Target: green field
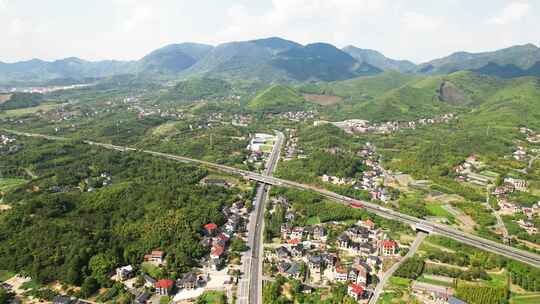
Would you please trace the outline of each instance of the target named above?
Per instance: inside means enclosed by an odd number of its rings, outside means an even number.
[[[0,191],[8,191],[12,189],[13,188],[25,183],[26,182],[24,179],[6,178],[0,178]]]
[[[394,304],[409,303],[403,298],[409,293],[408,290],[411,280],[409,279],[397,277],[391,277],[388,282],[388,286],[384,289],[390,291],[382,294],[377,303],[382,304]]]
[[[401,300],[399,299],[400,295],[398,293],[394,292],[389,292],[382,294],[377,303],[380,304],[401,304],[408,303],[403,300]]]
[[[453,287],[451,286],[455,285],[449,282],[437,280],[426,278],[423,276],[422,276],[417,279],[418,281],[427,283],[436,285],[448,287]]]
[[[0,282],[6,281],[7,280],[16,275],[15,274],[15,273],[4,270],[0,270]]]
[[[510,304],[535,304],[540,303],[540,293],[532,293],[530,294],[529,294],[512,295],[510,299]]]
[[[306,225],[313,225],[320,224],[320,218],[317,216],[313,216],[315,217],[311,217],[306,220]]]
[[[215,304],[224,304],[225,294],[222,292],[212,291],[208,291],[202,294],[197,302],[197,303],[201,303],[199,301],[203,301],[202,303]]]
[[[54,104],[47,103],[34,107],[24,108],[20,109],[8,110],[1,112],[0,113],[0,118],[9,117],[14,117],[35,113],[41,110],[42,111],[48,111],[53,109],[57,107],[58,105],[59,104]]]
[[[442,206],[443,205],[437,204],[426,204],[426,209],[433,215],[439,217],[443,217],[448,219],[451,223],[455,222],[455,217]]]
[[[486,281],[486,284],[491,287],[497,288],[499,287],[503,287],[507,285],[508,277],[508,275],[506,271],[503,272],[499,274],[497,273],[488,273],[491,279],[490,281]]]
[[[411,280],[409,279],[397,277],[394,276],[389,279],[389,283],[392,285],[398,286],[404,288],[408,288],[411,282]]]
[[[145,262],[141,264],[142,271],[150,275],[151,277],[156,278],[160,278],[163,276],[163,272],[161,268],[158,267],[153,264],[148,262]]]

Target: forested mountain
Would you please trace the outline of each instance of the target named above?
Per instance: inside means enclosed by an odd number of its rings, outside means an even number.
[[[515,46],[491,52],[473,53],[459,52],[418,65],[406,60],[396,60],[386,57],[378,51],[350,46],[340,49],[328,43],[315,43],[304,45],[277,37],[262,39],[224,43],[214,47],[209,45],[194,43],[172,44],[153,51],[139,60],[131,61],[121,61],[109,60],[92,62],[73,57],[49,62],[37,59],[13,63],[0,63],[0,83],[29,82],[46,82],[58,79],[81,80],[85,78],[99,78],[125,74],[130,74],[159,79],[164,76],[169,79],[196,77],[203,77],[258,81],[269,83],[273,82],[332,81],[349,79],[361,76],[368,76],[391,70],[407,73],[420,74],[449,74],[457,71],[468,70],[483,74],[506,78],[526,76],[540,76],[540,49],[532,44]]]
[[[470,70],[489,75],[507,78],[511,77],[528,76],[540,76],[540,48],[532,44],[525,44],[511,47],[491,52],[474,53],[462,52],[457,52],[443,58],[433,60],[429,62],[419,65],[416,71],[420,73],[437,74],[445,74],[463,70]]]
[[[130,61],[119,61],[111,60],[92,62],[72,57],[50,62],[37,59],[13,63],[4,63],[0,62],[0,82],[27,81],[46,81],[59,78],[70,78],[79,79],[89,77],[103,77],[120,74],[131,73],[135,71],[136,62]]]
[[[350,78],[361,75],[369,75],[381,72],[378,68],[365,64],[361,64],[351,56],[332,45],[323,43],[309,44],[305,46],[289,41],[277,38],[227,43],[218,46],[185,73],[217,77],[240,79],[249,79],[263,81],[289,81],[322,80],[329,81]]]
[[[415,69],[416,65],[410,61],[406,60],[397,60],[389,58],[385,56],[379,52],[375,50],[358,48],[354,46],[348,46],[342,49],[345,52],[349,54],[361,63],[365,63],[375,67],[381,70],[393,70],[403,72],[410,72]]]
[[[190,67],[210,52],[213,47],[209,45],[190,43],[182,43],[180,44],[172,44],[154,51],[142,58],[137,64],[137,70],[145,72],[177,73]]]
[[[249,102],[248,107],[250,110],[269,112],[276,112],[301,109],[306,105],[306,102],[302,96],[294,89],[290,87],[282,85],[274,85],[260,92],[254,99]]]

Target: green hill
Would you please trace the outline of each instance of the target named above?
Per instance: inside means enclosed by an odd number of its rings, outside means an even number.
[[[160,97],[160,101],[187,101],[210,100],[217,100],[225,98],[231,94],[232,88],[231,84],[228,82],[220,79],[206,78],[192,78],[181,82],[180,82],[166,93]]]
[[[296,110],[304,108],[308,105],[302,96],[294,89],[290,87],[281,85],[273,85],[259,93],[257,96],[248,103],[248,108],[255,111],[278,112]]]
[[[328,85],[333,93],[342,97],[349,97],[355,99],[363,99],[376,97],[388,91],[399,87],[414,80],[420,78],[410,74],[403,74],[398,72],[390,71],[373,76],[356,78],[343,81],[333,82]]]
[[[358,48],[354,46],[348,46],[342,49],[360,62],[369,64],[378,68],[382,70],[390,70],[404,72],[409,72],[415,69],[415,64],[407,60],[395,60],[387,57],[375,50],[365,49]]]
[[[143,57],[138,63],[138,67],[139,71],[143,71],[149,73],[177,73],[190,67],[212,50],[212,46],[202,44],[190,43],[183,43],[181,44],[174,44],[158,49]]]
[[[411,173],[417,173],[422,176],[426,174],[436,176],[446,175],[456,163],[473,153],[487,157],[493,160],[498,159],[513,152],[516,147],[516,140],[524,138],[519,132],[519,127],[523,126],[540,131],[540,82],[537,78],[529,77],[518,78],[510,80],[502,80],[478,75],[468,72],[461,72],[449,75],[443,78],[449,79],[469,97],[473,102],[463,107],[451,107],[446,109],[462,110],[457,119],[454,123],[433,126],[409,132],[405,132],[395,136],[384,144],[388,149],[401,152],[389,157],[401,160],[392,165],[393,169]],[[404,105],[395,103],[397,108]],[[437,110],[434,106],[429,110]]]
[[[30,93],[13,93],[7,100],[0,104],[0,110],[10,110],[14,109],[27,108],[37,106],[44,101],[44,97],[42,94]]]
[[[531,43],[524,45],[519,45],[490,52],[475,53],[461,52],[457,52],[445,57],[433,60],[422,64],[417,67],[416,72],[430,74],[445,74],[463,70],[469,70],[478,72],[483,74],[506,78],[525,76],[540,76],[538,67],[540,62],[540,48]]]

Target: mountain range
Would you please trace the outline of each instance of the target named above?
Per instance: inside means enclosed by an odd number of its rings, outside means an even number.
[[[193,76],[232,79],[245,79],[265,82],[310,81],[333,81],[378,74],[390,70],[413,74],[449,74],[457,71],[468,70],[488,75],[509,78],[524,76],[540,76],[540,48],[532,44],[515,46],[491,52],[474,53],[457,52],[448,56],[417,65],[407,60],[397,60],[389,58],[377,51],[350,46],[340,49],[328,43],[315,43],[304,45],[277,37],[225,43],[216,46],[194,43],[172,44],[156,50],[138,60],[128,61],[109,60],[99,61],[89,61],[73,57],[52,61],[45,61],[37,59],[13,63],[0,63],[0,83],[29,82],[46,82],[60,79],[74,81],[89,78],[93,79],[125,74],[179,78],[187,78]]]

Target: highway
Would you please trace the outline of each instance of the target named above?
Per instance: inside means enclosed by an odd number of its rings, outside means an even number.
[[[426,238],[428,234],[421,231],[419,231],[415,239],[409,248],[409,250],[405,256],[405,257],[401,259],[398,263],[393,264],[383,275],[376,287],[371,298],[370,299],[368,304],[373,304],[377,303],[379,297],[383,289],[387,282],[392,276],[393,274],[401,265],[407,258],[413,257],[416,252],[425,238]]]
[[[84,143],[120,151],[136,151],[164,158],[186,163],[192,163],[204,165],[211,168],[229,173],[237,174],[249,179],[271,185],[293,188],[301,190],[315,191],[328,198],[347,205],[356,204],[361,204],[364,209],[382,217],[402,222],[413,226],[424,231],[441,235],[486,251],[501,255],[527,264],[535,267],[540,268],[540,256],[533,253],[489,240],[457,230],[446,225],[428,222],[422,219],[410,216],[372,203],[356,200],[327,190],[321,189],[311,185],[307,185],[262,174],[221,165],[185,157],[147,150],[140,150],[128,147],[119,146],[88,141],[84,141]],[[9,130],[4,131],[18,135],[44,138],[54,140],[67,140],[64,138],[56,137],[39,134],[20,132]]]
[[[244,263],[242,268],[246,270],[243,275],[243,279],[239,284],[238,288],[237,303],[242,304],[246,303],[262,304],[262,272],[263,250],[263,236],[264,222],[265,202],[271,187],[265,183],[258,182],[257,191],[254,203],[255,209],[250,218],[250,222],[248,230],[248,246],[250,249],[247,254],[251,256],[244,256]],[[284,134],[280,132],[276,131],[277,139],[267,162],[263,175],[267,176],[271,176],[277,165],[284,139]]]

